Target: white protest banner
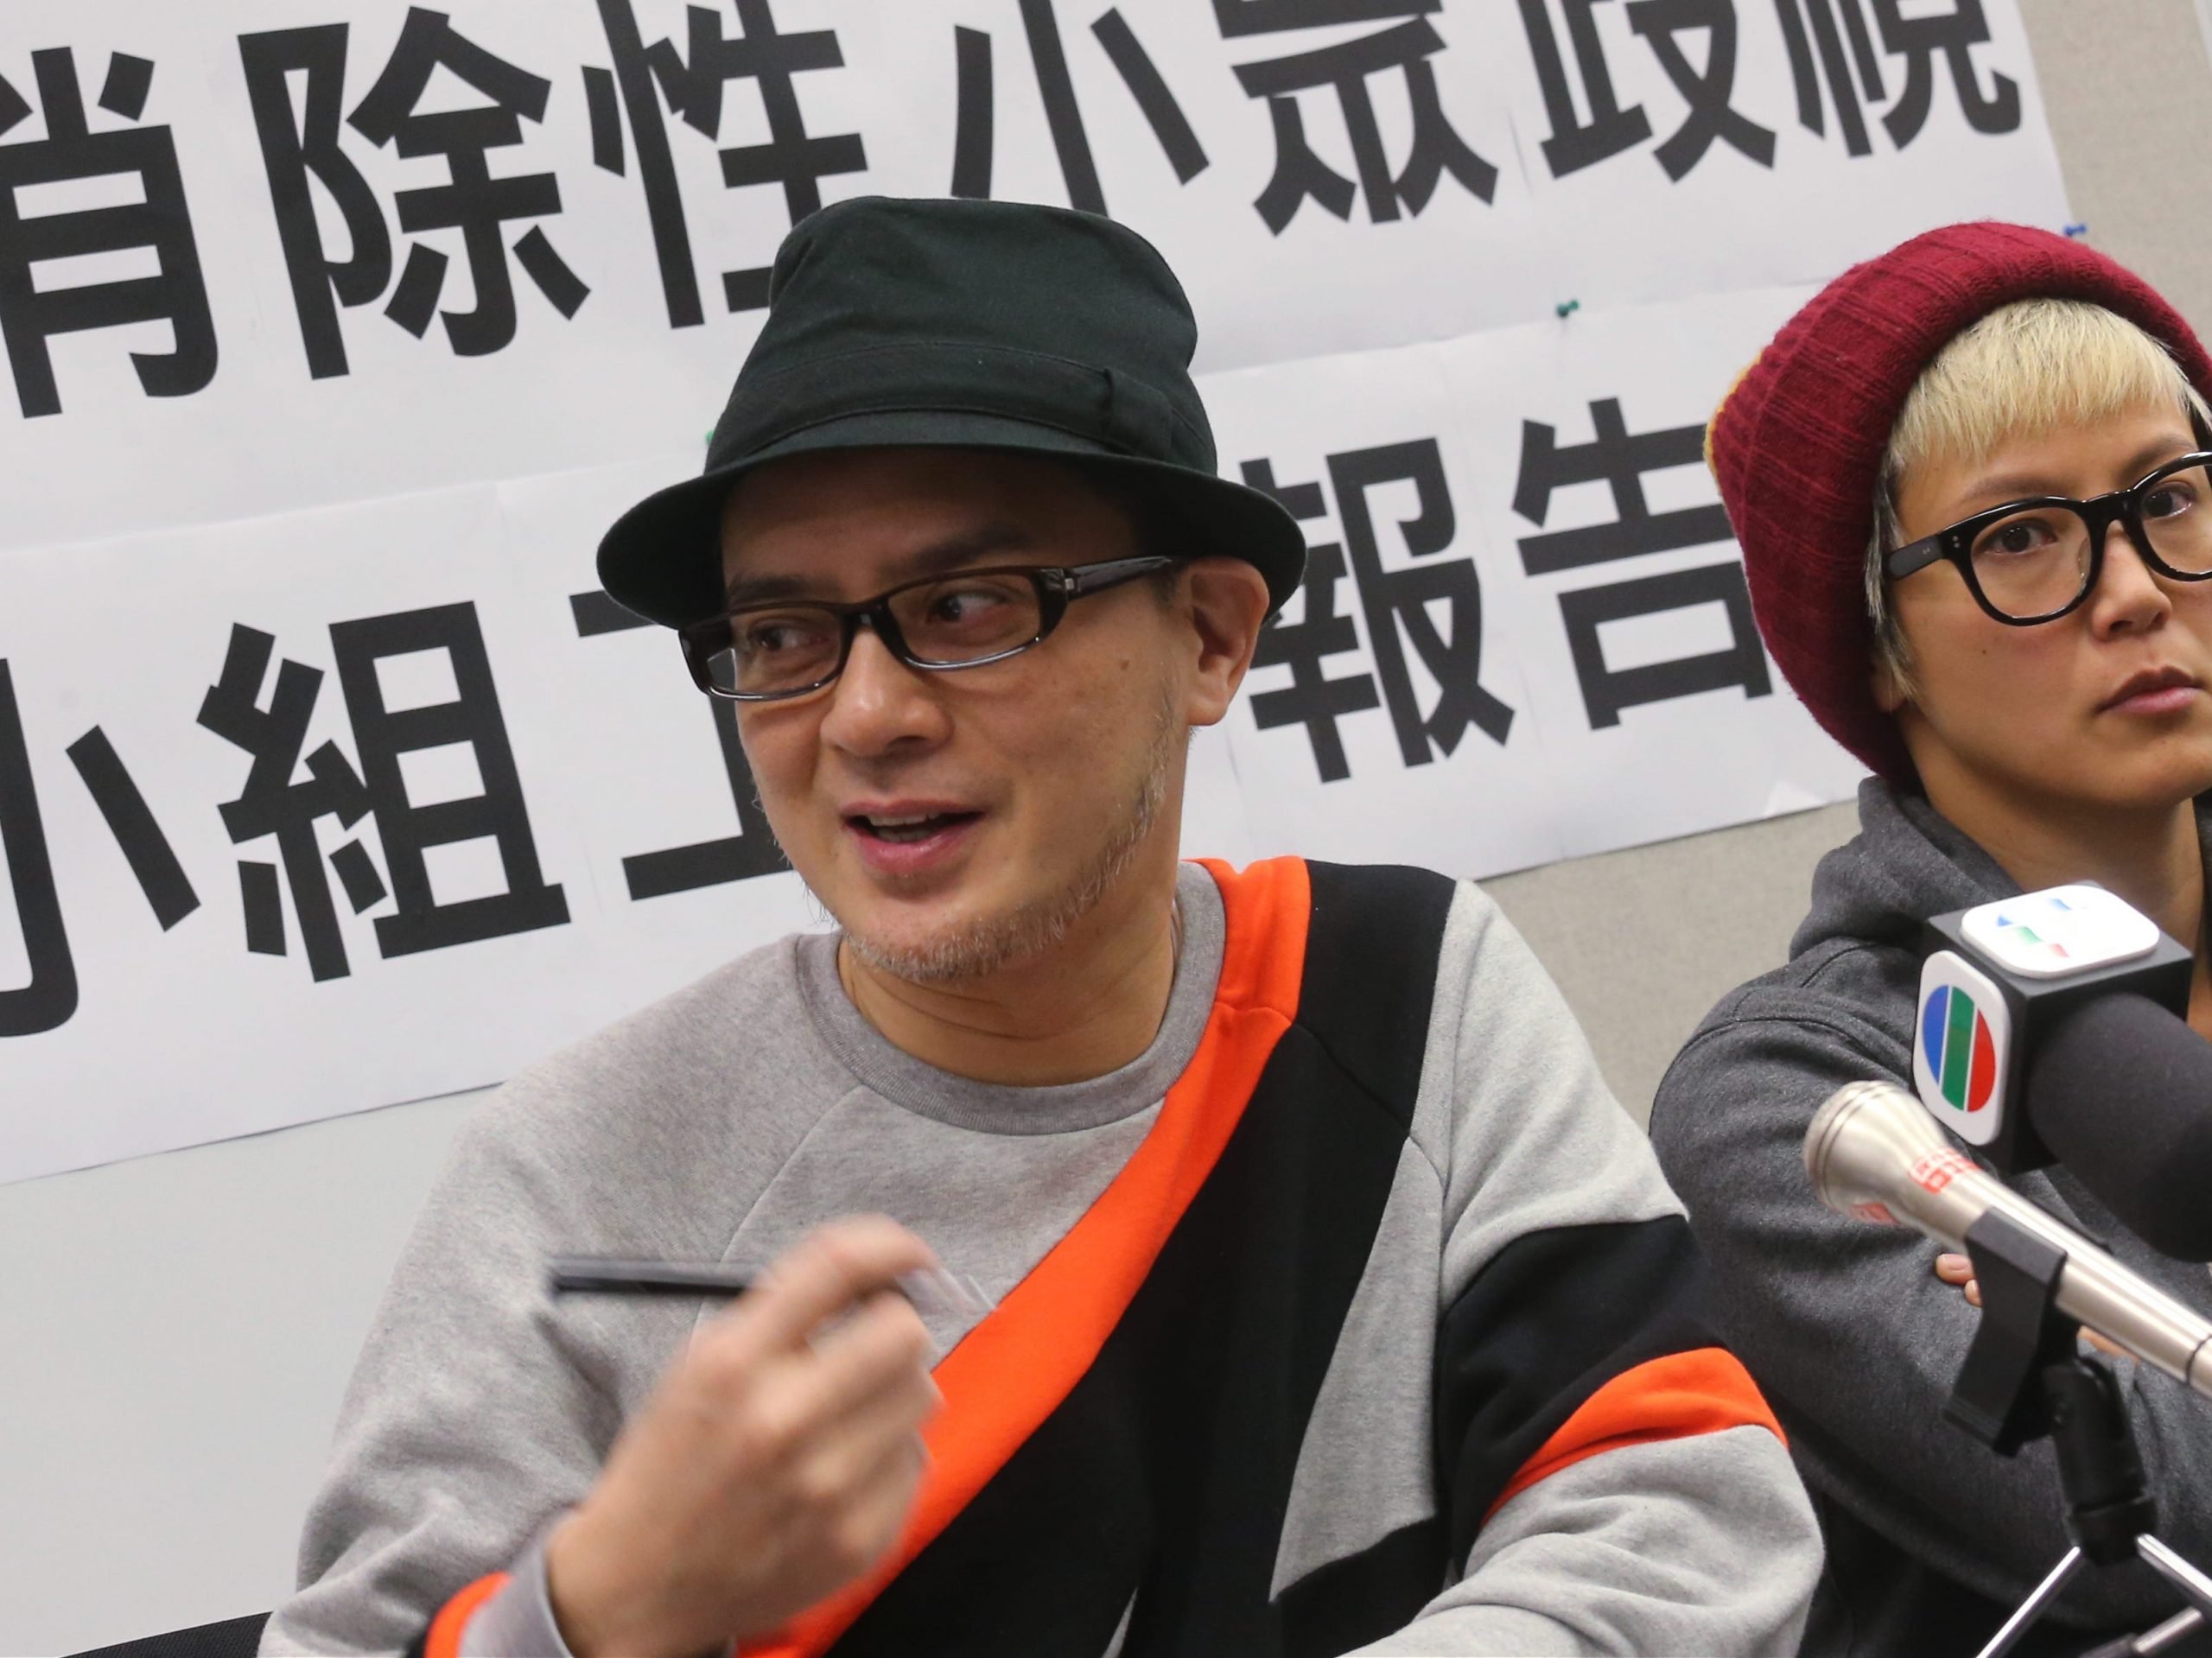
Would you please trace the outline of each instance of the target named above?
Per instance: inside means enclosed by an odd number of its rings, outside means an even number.
[[[0,12],[0,177],[16,196],[29,297],[11,301],[5,334],[19,414],[0,473],[0,548],[43,545],[461,482],[539,474],[692,448],[710,423],[759,319],[769,262],[794,213],[854,194],[980,194],[1104,207],[1155,239],[1192,295],[1208,371],[1452,337],[1580,308],[1818,280],[1920,228],[1970,215],[2063,223],[2058,175],[2013,5],[1960,0],[1910,16],[1887,0],[1130,0],[1096,10],[1037,0],[459,0],[446,12],[374,0],[76,0],[64,13]]]
[[[1234,861],[1283,850],[1487,873],[1840,798],[1854,769],[1812,726],[1759,651],[1697,435],[1719,392],[1813,284],[1922,227],[1978,215],[2063,227],[2066,206],[2013,0],[453,0],[442,10],[379,0],[87,1],[0,12],[0,1179],[16,1178],[487,1083],[783,931],[826,924],[774,853],[729,716],[690,688],[671,639],[607,601],[591,570],[598,532],[630,500],[690,470],[760,316],[775,246],[805,213],[856,194],[994,195],[1109,211],[1156,240],[1191,292],[1224,472],[1274,491],[1305,523],[1315,561],[1228,722],[1197,745],[1185,844]]]
[[[1264,850],[1416,862],[1478,875],[1736,823],[1842,797],[1859,773],[1783,686],[1758,645],[1736,549],[1700,453],[1704,414],[1808,290],[1790,288],[1617,310],[1423,346],[1220,374],[1205,383],[1227,460],[1310,522],[1306,589],[1268,635],[1231,738]]]

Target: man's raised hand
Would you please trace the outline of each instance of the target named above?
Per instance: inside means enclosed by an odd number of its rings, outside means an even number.
[[[767,1633],[868,1570],[893,1542],[918,1491],[925,1459],[919,1431],[940,1401],[931,1375],[931,1339],[895,1281],[937,1264],[926,1244],[885,1218],[864,1217],[821,1228],[775,1263],[748,1293],[706,1326],[620,1437],[593,1491],[553,1532],[545,1549],[550,1596],[561,1633],[576,1658],[680,1658]]]

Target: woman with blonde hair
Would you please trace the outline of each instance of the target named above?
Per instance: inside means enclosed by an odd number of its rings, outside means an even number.
[[[2212,779],[2212,362],[2187,324],[2138,277],[2086,247],[2028,227],[1975,223],[1929,232],[1840,276],[1787,324],[1723,403],[1709,432],[1709,456],[1739,541],[1758,623],[1776,664],[1824,727],[1868,765],[1858,837],[1822,861],[1787,964],[1725,997],[1675,1060],[1654,1102],[1652,1137],[1716,1271],[1716,1323],[1773,1401],[1822,1516],[1830,1564],[1802,1649],[1810,1655],[1973,1652],[2066,1550],[2063,1502],[2049,1442],[2004,1460],[1942,1418],[1975,1318],[1963,1265],[1906,1230],[1864,1225],[1824,1210],[1804,1180],[1800,1148],[1809,1118],[1834,1089],[1859,1079],[1910,1083],[1921,924],[1929,916],[2068,881],[2096,880],[2198,950],[2190,1022],[2212,1036],[2202,797]],[[2166,1378],[2116,1360],[2167,1540],[2192,1560],[2212,1562],[2212,1412]],[[2145,1567],[2083,1572],[2017,1651],[2072,1655],[2162,1622],[2180,1602]],[[2212,1313],[2212,1277],[2152,1252],[2060,1166],[2011,1182],[2172,1294]],[[2212,1651],[2202,1632],[2177,1651]]]

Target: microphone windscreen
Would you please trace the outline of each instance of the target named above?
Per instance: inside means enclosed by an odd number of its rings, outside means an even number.
[[[2023,1103],[2030,1121],[2052,1153],[2138,1236],[2168,1257],[2191,1261],[2212,1261],[2212,1045],[2163,1007],[2138,994],[2120,993],[2088,999],[2056,1018],[2034,1048],[2024,1081]]]

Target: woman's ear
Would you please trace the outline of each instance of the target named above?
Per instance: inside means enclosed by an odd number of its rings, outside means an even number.
[[[1894,715],[1910,700],[1908,688],[1886,653],[1877,651],[1871,671],[1871,688],[1876,705],[1885,714]]]

